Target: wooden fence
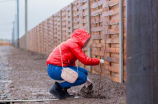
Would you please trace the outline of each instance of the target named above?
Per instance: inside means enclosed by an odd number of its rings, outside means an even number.
[[[119,52],[120,54],[119,45],[120,41],[119,40],[119,30],[120,32],[119,25],[119,0],[75,0],[75,1],[47,19],[45,20],[35,27],[28,32],[28,50],[48,55],[51,53],[54,48],[62,42],[65,41],[70,38],[73,31],[79,28],[83,28],[84,29],[92,35],[93,43],[91,49],[92,50],[87,49],[83,49],[83,50],[87,56],[89,56],[93,58],[97,58],[101,59],[102,58],[106,60],[103,69],[102,75],[114,81],[119,82],[119,75],[120,71],[119,70]],[[126,21],[126,10],[126,5],[125,0],[123,0],[123,34],[123,80],[126,81],[126,27],[125,29]],[[88,70],[98,74],[101,70],[101,66],[91,66],[93,67],[86,66],[79,62],[79,66],[86,68]],[[26,39],[25,41],[26,36],[24,35],[20,40],[20,48],[21,48],[25,49],[26,43]]]

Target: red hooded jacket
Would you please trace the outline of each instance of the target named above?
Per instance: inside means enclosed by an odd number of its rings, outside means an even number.
[[[61,53],[63,62],[63,66],[75,66],[75,62],[77,59],[81,62],[86,65],[98,65],[100,62],[100,60],[95,58],[90,58],[86,56],[82,50],[83,45],[87,42],[86,41],[92,36],[89,33],[82,29],[78,29],[74,31],[71,37],[71,38],[66,41],[62,43],[61,42],[60,48],[61,46]],[[60,53],[59,46],[60,45],[58,45],[49,56],[46,63],[48,64],[46,65],[51,64],[59,66],[62,66]]]

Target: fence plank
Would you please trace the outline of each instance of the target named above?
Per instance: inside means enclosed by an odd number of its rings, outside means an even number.
[[[113,38],[115,39],[111,38],[107,38],[109,39],[106,39],[106,43],[119,43],[119,38]]]

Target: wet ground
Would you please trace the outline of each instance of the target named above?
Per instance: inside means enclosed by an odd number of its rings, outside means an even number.
[[[0,73],[1,79],[0,77],[1,83],[0,92],[0,96],[6,99],[23,99],[25,100],[30,99],[28,100],[35,99],[50,99],[55,98],[50,94],[49,93],[49,89],[51,88],[55,81],[50,78],[47,74],[46,67],[46,62],[47,56],[28,51],[23,50],[14,48],[6,47],[0,47],[0,56],[2,56],[2,58],[0,61]],[[103,76],[101,83],[100,95],[102,96],[102,99],[95,98],[97,95],[99,79],[99,75],[89,73],[88,78],[92,80],[93,84],[93,92],[91,98],[69,99],[55,101],[39,102],[24,102],[24,104],[40,104],[91,104],[126,104],[126,84],[120,84],[107,79]],[[86,96],[82,94],[80,90],[81,86],[76,86],[78,87],[73,87],[68,91],[77,95],[85,97]]]
[[[3,100],[8,100],[10,95],[10,92],[7,88],[7,87],[11,82],[9,74],[11,71],[11,69],[8,65],[8,63],[9,57],[11,53],[10,54],[11,50],[10,52],[10,47],[2,46],[0,48],[0,99]]]

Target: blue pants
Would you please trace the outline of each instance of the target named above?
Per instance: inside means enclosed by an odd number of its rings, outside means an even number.
[[[73,83],[66,82],[66,81],[59,84],[63,87],[61,88],[66,88],[74,86],[80,85],[86,82],[87,81],[87,77],[88,73],[86,69],[79,67],[78,68],[78,79]],[[55,80],[59,80],[62,81],[63,79],[61,77],[62,67],[60,66],[58,66],[50,64],[47,66],[47,72],[50,77]],[[70,66],[67,68],[69,68],[77,72],[77,67],[75,66]],[[65,66],[64,68],[66,68]]]

